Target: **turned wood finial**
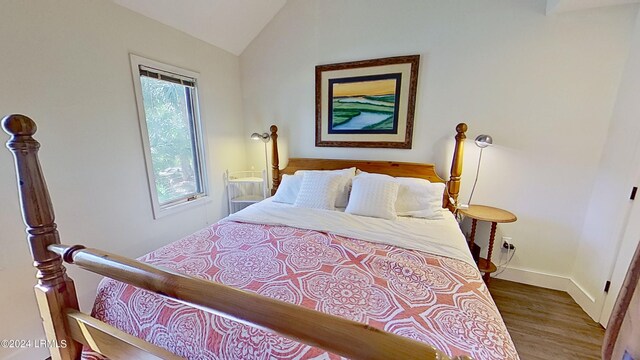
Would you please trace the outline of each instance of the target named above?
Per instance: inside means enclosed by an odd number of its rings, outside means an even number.
[[[275,125],[271,125],[270,128],[272,143],[272,184],[271,195],[274,195],[279,185],[280,181],[279,156],[278,151],[278,143],[277,145],[278,133],[277,135],[278,127]]]
[[[65,271],[61,264],[61,260],[59,256],[47,250],[47,245],[60,243],[58,232],[56,228],[54,211],[37,155],[40,144],[31,137],[38,130],[35,122],[27,116],[16,114],[5,117],[2,121],[2,127],[11,137],[6,146],[13,152],[15,160],[21,208],[24,222],[27,226],[29,244],[34,263],[38,270],[37,277],[41,285],[52,285],[65,280]]]
[[[446,207],[453,211],[454,211],[457,204],[460,187],[460,184],[462,172],[464,147],[464,140],[467,138],[465,133],[468,129],[468,126],[464,123],[459,123],[456,127],[455,145],[449,180],[447,184],[447,196],[445,198]],[[450,199],[449,198],[453,199],[453,203]]]
[[[50,348],[52,359],[71,360],[79,358],[82,345],[72,338],[64,316],[65,311],[79,309],[75,288],[72,280],[68,278],[60,256],[48,250],[48,245],[60,244],[53,207],[38,158],[39,143],[32,137],[37,129],[35,122],[27,116],[16,114],[5,117],[2,121],[2,127],[11,137],[6,144],[14,156],[20,202],[24,222],[27,228],[29,246],[37,273],[38,282],[35,288],[36,299],[39,306],[44,328],[48,341],[55,341],[55,344],[67,344],[63,347]]]
[[[37,127],[34,121],[28,117],[24,115],[18,114],[13,114],[5,117],[2,121],[2,127],[9,135],[16,136],[30,136],[34,135],[37,130]]]
[[[466,123],[460,123],[456,126],[456,130],[458,134],[460,134],[466,138],[466,135],[464,134],[468,129],[468,127]]]

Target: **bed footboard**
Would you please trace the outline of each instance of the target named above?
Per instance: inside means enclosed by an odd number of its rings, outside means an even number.
[[[80,359],[82,344],[88,345],[96,351],[113,358],[175,359],[179,358],[157,346],[134,337],[78,311],[78,303],[73,282],[66,274],[61,262],[73,263],[87,270],[133,285],[216,314],[296,340],[352,359],[401,359],[448,360],[447,356],[427,344],[376,329],[370,326],[216,283],[161,269],[138,261],[77,245],[73,246],[62,245],[56,228],[53,209],[37,155],[40,145],[32,136],[36,131],[36,124],[24,115],[9,115],[2,120],[2,127],[12,136],[7,145],[15,158],[22,214],[27,228],[29,244],[37,271],[36,294],[48,341],[59,344],[51,348],[52,359]],[[456,357],[460,360],[468,357]]]
[[[404,337],[378,330],[367,325],[313,310],[253,293],[171,271],[124,257],[93,249],[87,249],[81,246],[71,246],[55,244],[50,246],[50,250],[62,256],[65,262],[72,263],[84,269],[167,297],[224,317],[252,326],[277,333],[286,337],[353,359],[448,359],[444,354],[429,345]]]

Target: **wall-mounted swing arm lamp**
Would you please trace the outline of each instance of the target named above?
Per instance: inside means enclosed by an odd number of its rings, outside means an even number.
[[[493,140],[491,136],[482,134],[483,135],[478,135],[475,140],[476,145],[482,149],[493,144]]]
[[[478,179],[479,172],[481,163],[483,149],[493,144],[493,140],[491,136],[484,134],[480,134],[475,139],[475,143],[480,149],[479,158],[475,178],[471,193],[467,202],[467,206],[471,204],[471,202],[476,186]]]
[[[265,133],[260,134],[260,133],[255,132],[250,136],[251,140],[261,140],[264,144],[265,166],[265,172],[267,179],[267,184],[268,182],[268,174],[269,170],[268,165],[267,144],[271,139],[271,138],[270,134],[265,132]]]
[[[265,144],[269,142],[270,140],[270,135],[267,133],[266,132],[262,134],[255,132],[251,135],[251,139],[254,140],[262,140]]]

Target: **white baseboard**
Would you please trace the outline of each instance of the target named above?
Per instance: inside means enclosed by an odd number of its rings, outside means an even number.
[[[576,302],[594,321],[598,322],[602,310],[602,306],[597,303],[595,298],[590,295],[579,285],[572,280],[574,279],[570,279],[567,290],[566,290],[569,294]]]
[[[497,278],[535,286],[567,292],[576,302],[593,320],[597,322],[601,311],[600,306],[597,306],[596,299],[590,295],[572,279],[568,277],[557,275],[544,273],[531,270],[512,268],[506,268]]]
[[[571,280],[566,277],[529,270],[514,268],[507,268],[499,275],[495,277],[497,278],[540,287],[557,290],[567,291],[568,284]]]

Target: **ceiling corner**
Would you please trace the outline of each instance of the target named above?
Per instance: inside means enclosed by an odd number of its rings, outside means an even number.
[[[135,0],[111,0],[115,3],[154,20],[174,28],[238,56],[242,53],[251,42],[286,4],[287,0]]]
[[[562,13],[594,8],[605,7],[636,3],[640,3],[640,0],[547,0],[546,5],[546,15]]]

